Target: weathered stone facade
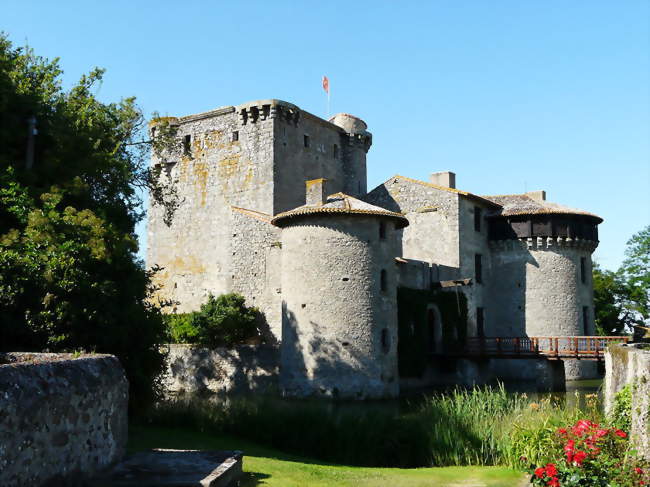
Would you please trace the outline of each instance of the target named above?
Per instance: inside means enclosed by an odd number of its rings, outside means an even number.
[[[73,485],[121,459],[125,452],[127,437],[128,384],[119,361],[111,355],[90,355],[78,357],[60,354],[15,354],[0,355],[0,486],[15,487],[49,485]]]
[[[479,196],[456,189],[454,173],[435,173],[430,183],[395,175],[368,193],[366,187],[366,156],[373,139],[362,119],[339,113],[328,122],[280,100],[263,100],[172,120],[184,148],[151,161],[161,169],[161,179],[178,191],[180,206],[170,226],[164,222],[162,209],[154,205],[149,214],[148,266],[161,265],[157,279],[160,297],[177,301],[177,312],[195,310],[212,294],[237,291],[264,314],[266,340],[282,343],[282,376],[287,391],[367,396],[394,395],[396,386],[386,384],[395,374],[394,349],[385,354],[376,347],[378,330],[388,329],[386,339],[398,340],[393,315],[397,307],[396,286],[427,290],[444,285],[466,297],[467,321],[464,335],[494,337],[590,335],[594,334],[591,255],[597,244],[598,216],[545,201],[545,192],[503,196]],[[326,197],[366,202],[378,211],[403,215],[409,223],[391,231],[390,243],[378,242],[374,231],[379,217],[342,215],[350,208],[340,207],[338,217],[314,210],[331,204]],[[591,376],[595,364],[565,362],[566,378]],[[374,290],[378,269],[386,268],[389,290],[378,296]],[[294,211],[304,215],[307,208],[310,216],[277,227],[278,216]],[[349,373],[347,386],[340,373],[344,368]],[[336,368],[322,366],[326,361],[339,364]],[[328,187],[304,186],[319,181]],[[323,202],[309,202],[319,194]]]
[[[650,461],[650,349],[647,344],[630,344],[628,345],[613,345],[607,351],[605,357],[606,372],[604,393],[606,412],[610,412],[614,403],[616,393],[629,384],[632,389],[631,418],[632,424],[630,434],[638,453]]]
[[[278,391],[279,359],[279,348],[274,345],[244,345],[231,349],[222,348],[212,349],[179,344],[171,344],[169,350],[165,380],[166,390],[176,395],[193,394],[271,393]]]

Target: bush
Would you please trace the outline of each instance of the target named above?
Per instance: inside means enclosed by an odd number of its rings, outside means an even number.
[[[628,431],[631,429],[632,403],[632,384],[628,384],[615,394],[613,407],[610,413],[610,420],[612,425],[623,430]]]
[[[199,331],[191,324],[193,313],[183,313],[181,314],[168,314],[163,316],[164,321],[167,328],[169,339],[172,343],[198,343],[199,339]]]
[[[538,486],[565,487],[591,486],[596,487],[631,487],[645,485],[650,479],[646,470],[647,466],[629,450],[628,434],[616,427],[610,428],[604,427],[585,419],[580,419],[572,427],[560,428],[549,436],[551,444],[551,451],[556,459],[541,466],[531,468],[531,483]]]
[[[230,347],[243,343],[249,339],[259,336],[257,325],[259,312],[256,308],[250,308],[245,305],[245,297],[235,293],[229,293],[215,297],[210,295],[206,303],[202,305],[199,311],[187,314],[167,315],[165,319],[168,327],[170,338],[177,343],[193,343],[211,348],[220,347]]]

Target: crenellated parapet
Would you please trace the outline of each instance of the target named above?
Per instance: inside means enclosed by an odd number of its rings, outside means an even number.
[[[292,125],[297,126],[299,122],[301,114],[301,110],[295,105],[279,100],[272,99],[270,100],[259,100],[238,106],[236,110],[238,114],[241,125],[253,124],[270,119],[275,119],[284,121]]]
[[[493,240],[489,241],[490,250],[503,252],[507,251],[528,250],[528,251],[535,250],[541,251],[545,250],[550,251],[564,249],[574,249],[587,251],[591,253],[597,248],[599,242],[591,240],[575,237],[533,237],[502,240]]]
[[[357,149],[361,149],[367,153],[370,148],[372,144],[372,134],[368,132],[364,134],[345,134],[346,142],[349,147]]]

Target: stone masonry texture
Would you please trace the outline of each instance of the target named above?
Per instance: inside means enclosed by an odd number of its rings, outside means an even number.
[[[16,354],[0,355],[0,454],[0,485],[7,487],[54,485],[72,485],[121,459],[125,452],[127,433],[128,384],[119,361],[111,355],[89,355],[76,358],[69,355],[47,354]]]
[[[629,384],[632,388],[632,412],[631,440],[640,454],[650,461],[650,349],[644,349],[639,345],[613,345],[607,351],[605,357],[606,372],[605,381],[605,408],[607,412],[611,411],[614,403],[616,393]]]
[[[368,192],[366,155],[373,141],[364,121],[349,114],[337,114],[329,122],[281,100],[261,100],[169,120],[178,128],[179,148],[152,157],[152,167],[160,169],[161,182],[177,190],[179,206],[172,222],[164,222],[162,208],[153,204],[149,210],[147,265],[161,267],[155,276],[159,298],[173,303],[171,312],[196,311],[209,295],[236,291],[261,312],[264,341],[281,346],[280,386],[286,394],[367,397],[397,394],[397,285],[425,290],[460,280],[447,290],[464,294],[467,304],[467,337],[578,336],[595,334],[591,275],[591,255],[596,247],[598,216],[545,201],[545,192],[485,197],[396,174]],[[328,196],[341,192],[393,212],[402,213],[410,225],[391,230],[390,243],[377,241],[378,218],[315,216],[279,227],[271,223],[275,216],[306,204],[306,181],[321,180]],[[563,364],[566,379],[593,377],[596,372],[595,363],[567,359]],[[381,269],[385,269],[388,289],[378,294],[376,290]],[[540,368],[532,365],[520,368],[522,377]]]

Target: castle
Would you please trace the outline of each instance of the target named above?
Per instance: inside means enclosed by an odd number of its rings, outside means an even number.
[[[149,211],[147,265],[163,267],[156,277],[160,297],[178,302],[175,312],[195,311],[211,295],[237,291],[264,314],[266,339],[280,343],[280,385],[285,395],[318,395],[359,398],[396,396],[403,387],[431,384],[444,376],[453,382],[474,381],[489,372],[499,378],[526,377],[534,380],[541,373],[539,364],[531,368],[506,360],[485,363],[447,359],[442,354],[470,337],[581,336],[594,334],[591,255],[598,243],[597,225],[603,220],[599,216],[546,201],[544,191],[502,196],[479,196],[457,189],[453,172],[434,173],[428,183],[395,174],[370,192],[366,186],[366,155],[373,141],[365,123],[355,116],[340,113],[327,121],[280,100],[263,100],[178,118],[168,118],[181,140],[179,148],[151,158],[164,184],[173,185],[180,202],[171,224],[165,221],[163,208],[154,204]],[[567,359],[561,366],[567,379],[592,375],[593,364]]]

